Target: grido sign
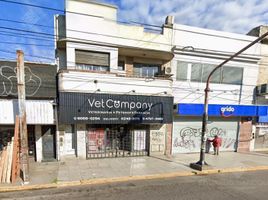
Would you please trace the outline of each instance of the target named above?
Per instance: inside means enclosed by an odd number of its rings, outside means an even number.
[[[81,123],[92,124],[139,124],[162,123],[172,123],[173,103],[173,97],[154,96],[136,95],[120,95],[110,94],[82,93],[60,92],[59,95],[59,122],[67,124]]]

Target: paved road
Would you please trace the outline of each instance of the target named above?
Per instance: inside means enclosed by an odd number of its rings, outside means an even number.
[[[223,174],[209,175],[186,177],[181,177],[165,179],[138,181],[134,181],[122,183],[100,185],[96,186],[81,186],[65,188],[44,190],[26,191],[22,192],[0,193],[0,199],[21,199],[25,200],[36,199],[47,199],[51,200],[55,199],[74,200],[84,199],[103,200],[109,199],[110,200],[192,200],[249,200],[264,200],[268,199],[268,171],[260,171],[256,172],[232,173]]]

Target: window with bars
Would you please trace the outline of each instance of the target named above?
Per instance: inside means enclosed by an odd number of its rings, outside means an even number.
[[[109,71],[109,57],[110,57],[109,53],[99,52],[88,51],[80,50],[76,50],[75,53],[76,69],[88,70],[95,71]]]

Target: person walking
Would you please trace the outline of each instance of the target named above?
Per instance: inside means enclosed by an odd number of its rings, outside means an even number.
[[[212,141],[212,144],[214,148],[214,155],[219,155],[219,149],[221,145],[222,141],[221,138],[216,135],[215,135],[213,140],[209,140],[211,143]]]

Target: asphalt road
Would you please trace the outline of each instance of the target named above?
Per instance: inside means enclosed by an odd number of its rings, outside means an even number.
[[[208,175],[184,177],[180,177],[165,179],[134,181],[121,183],[100,185],[91,186],[89,185],[85,186],[69,187],[53,189],[5,193],[0,193],[0,199],[21,199],[25,200],[36,199],[47,199],[52,200],[56,199],[71,200],[87,199],[100,200],[162,200],[229,200],[268,200],[268,171],[258,171],[256,172],[230,173],[212,175]]]

